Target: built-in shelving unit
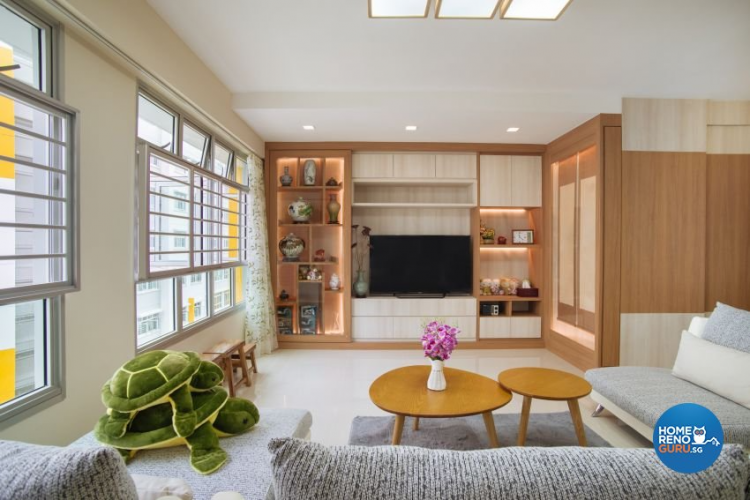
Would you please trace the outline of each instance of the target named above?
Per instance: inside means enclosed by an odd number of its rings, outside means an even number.
[[[475,249],[475,295],[478,300],[478,340],[495,339],[541,339],[542,321],[542,264],[542,191],[541,156],[481,155],[479,167],[479,195],[480,205],[475,211],[473,222]],[[528,279],[533,287],[539,289],[538,297],[521,297],[517,295],[483,295],[480,285],[482,280],[501,280],[505,278]],[[534,239],[532,244],[513,244],[513,230],[534,230]],[[481,227],[495,229],[494,244],[485,244],[479,236]],[[497,315],[482,315],[482,306],[497,304]],[[498,237],[505,237],[506,244],[497,244]]]
[[[351,201],[348,187],[351,168],[351,153],[347,151],[287,151],[271,153],[269,219],[272,223],[269,228],[271,246],[276,252],[276,264],[272,269],[277,315],[282,320],[278,335],[280,343],[307,342],[349,342],[351,337],[350,318],[351,298],[350,291]],[[304,250],[297,261],[288,261],[278,248],[279,242],[292,232],[306,243]],[[314,208],[308,223],[295,223],[288,212],[289,205],[301,197]],[[315,181],[313,186],[303,185],[305,164],[310,161],[315,163]],[[327,207],[333,198],[341,205],[337,223],[331,223]],[[340,278],[340,288],[332,291],[329,282],[335,272]],[[320,279],[309,280],[304,271],[314,268],[319,271]],[[280,178],[287,171],[292,177],[292,186],[282,186]],[[324,253],[324,260],[316,262],[316,253],[321,249]],[[283,320],[291,310],[292,318],[285,326]],[[288,298],[280,299],[282,290],[289,294]],[[332,178],[337,185],[326,185]]]

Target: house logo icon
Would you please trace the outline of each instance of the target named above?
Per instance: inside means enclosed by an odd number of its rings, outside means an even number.
[[[721,452],[723,445],[723,429],[717,417],[709,410],[703,406],[691,403],[674,406],[662,414],[654,428],[653,441],[656,453],[665,465],[675,471],[683,473],[693,473],[702,471],[713,465]]]

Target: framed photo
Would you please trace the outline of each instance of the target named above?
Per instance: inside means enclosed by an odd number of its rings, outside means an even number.
[[[317,319],[318,305],[304,305],[300,307],[300,333],[304,335],[313,335],[317,334]]]
[[[524,229],[520,230],[512,230],[512,244],[517,245],[530,245],[534,244],[534,230],[528,229]]]
[[[277,306],[276,311],[278,333],[284,335],[290,335],[294,334],[294,307],[290,306]]]

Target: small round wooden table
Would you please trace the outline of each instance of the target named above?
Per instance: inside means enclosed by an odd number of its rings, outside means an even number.
[[[578,399],[587,396],[592,390],[592,386],[585,380],[578,376],[558,370],[541,368],[518,368],[504,371],[499,375],[498,380],[501,386],[524,397],[518,437],[518,446],[524,446],[526,438],[532,398],[547,400],[566,401],[571,415],[578,441],[581,446],[587,446],[585,433],[579,406]]]
[[[427,389],[427,380],[432,369],[428,366],[409,366],[387,372],[374,381],[370,388],[369,394],[373,403],[384,411],[395,414],[396,418],[392,438],[392,444],[399,445],[406,416],[415,417],[414,429],[418,430],[419,418],[446,418],[459,417],[482,414],[491,446],[498,447],[499,445],[492,415],[493,410],[503,407],[511,401],[512,395],[501,387],[493,380],[477,374],[457,369],[444,368],[447,385],[446,390],[437,392]]]

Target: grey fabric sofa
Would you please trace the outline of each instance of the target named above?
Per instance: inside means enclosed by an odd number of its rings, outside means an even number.
[[[652,440],[653,431],[658,419],[664,411],[677,404],[690,402],[705,406],[715,414],[723,425],[726,443],[737,443],[750,450],[750,409],[744,407],[691,383],[673,376],[670,369],[642,367],[612,367],[588,370],[584,376],[594,387],[590,397],[648,439]]]
[[[432,450],[405,446],[384,446],[376,447],[344,446],[332,447],[291,439],[273,440],[269,447],[273,455],[274,492],[276,500],[363,500],[386,499],[430,500],[447,499],[476,500],[595,500],[651,500],[655,499],[706,500],[750,500],[750,460],[738,445],[725,446],[718,460],[707,470],[693,474],[680,474],[669,469],[660,462],[653,449],[582,448],[578,447],[546,448],[503,448],[491,450],[463,451]]]
[[[229,462],[217,472],[203,477],[191,468],[189,462],[189,450],[185,447],[179,447],[150,450],[137,454],[127,467],[129,473],[150,476],[182,478],[193,490],[195,500],[210,500],[215,494],[228,491],[237,492],[246,500],[261,500],[270,497],[271,475],[270,455],[267,448],[270,441],[275,438],[293,438],[305,439],[309,438],[312,424],[312,417],[309,411],[292,409],[264,409],[260,408],[261,419],[259,423],[246,434],[221,440],[221,446],[229,454]],[[75,442],[70,446],[100,446],[91,432]]]

